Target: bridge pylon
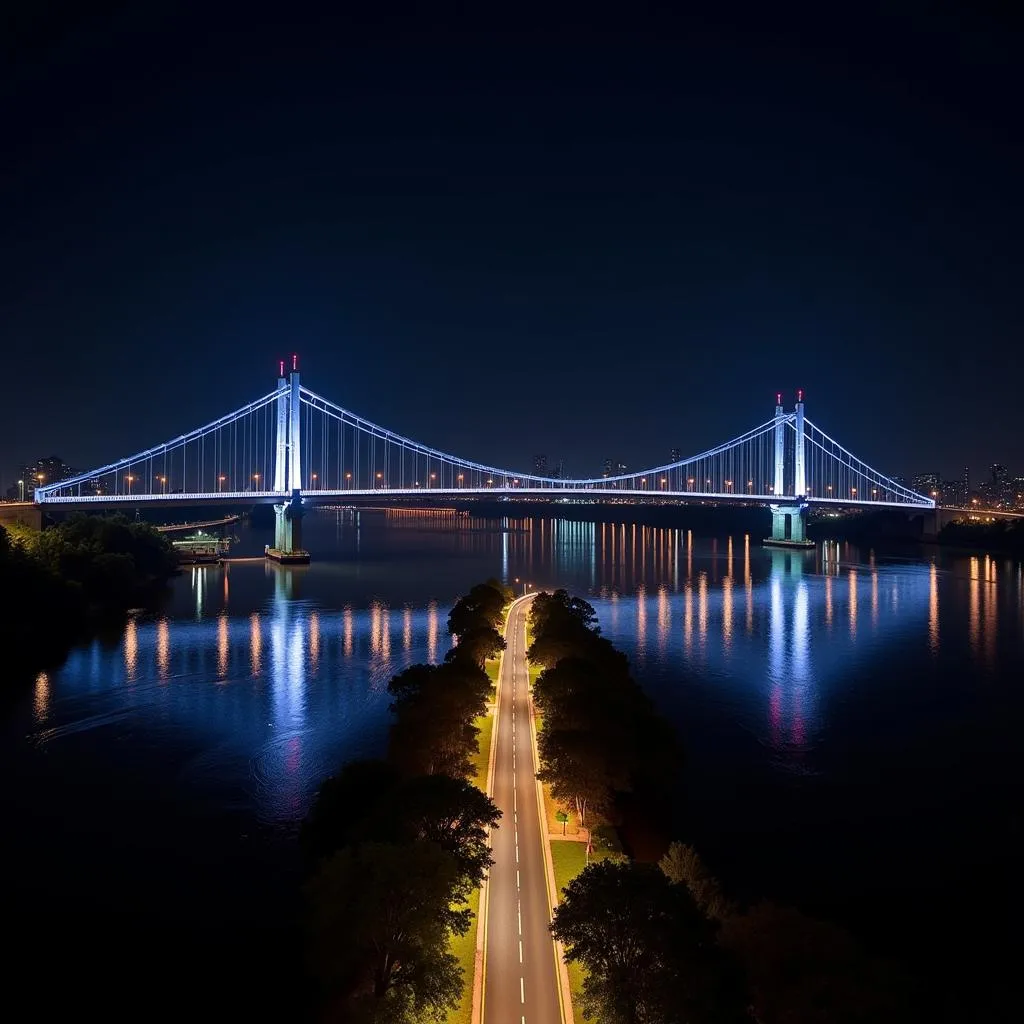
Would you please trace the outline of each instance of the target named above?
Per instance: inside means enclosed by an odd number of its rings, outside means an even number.
[[[796,501],[773,503],[769,505],[772,515],[772,536],[764,540],[765,545],[793,548],[811,549],[815,544],[807,538],[806,523],[808,504],[806,497],[805,429],[804,394],[802,389],[797,392],[796,412],[790,417],[783,408],[781,392],[777,394],[774,425],[774,493],[779,495],[786,494],[787,465],[786,427],[792,424],[795,434],[793,449],[793,495]]]
[[[301,384],[297,356],[293,355],[291,370],[286,381],[284,374],[284,361],[280,363],[275,400],[276,406],[275,491],[290,491],[291,497],[287,503],[275,504],[275,543],[272,548],[268,546],[265,553],[267,558],[285,564],[308,564],[310,556],[302,545],[302,522],[304,511],[301,490]]]

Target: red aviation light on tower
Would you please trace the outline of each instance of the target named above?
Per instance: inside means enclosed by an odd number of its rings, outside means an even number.
[[[284,360],[279,360],[279,377],[284,378]]]
[[[802,404],[804,400],[804,391],[802,388],[797,390],[797,401]]]
[[[776,398],[777,406],[782,406],[782,393],[777,391]]]
[[[297,354],[293,354],[292,359],[292,370],[296,372],[298,368],[297,364],[298,358]]]

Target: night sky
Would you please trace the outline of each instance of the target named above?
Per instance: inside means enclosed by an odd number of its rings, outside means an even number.
[[[459,17],[426,3],[420,15],[304,14],[302,5],[185,5],[152,1],[82,15],[52,4],[6,4],[0,88],[0,321],[8,380],[0,410],[0,462],[8,485],[18,462],[54,452],[84,469],[136,451],[223,414],[272,388],[277,356],[298,350],[307,385],[366,417],[455,454],[522,469],[541,451],[579,475],[597,472],[606,456],[638,468],[727,439],[771,416],[775,390],[807,389],[809,417],[867,461],[891,473],[983,471],[994,460],[1022,473],[1022,243],[1024,227],[1020,24],[985,4],[843,5],[849,17],[765,3],[752,10],[718,3],[703,17],[640,16],[631,4],[606,17],[590,5],[561,23],[514,5],[469,4]]]

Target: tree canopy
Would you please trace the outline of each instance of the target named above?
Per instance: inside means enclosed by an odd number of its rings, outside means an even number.
[[[582,823],[589,810],[607,812],[614,806],[616,795],[640,788],[651,789],[674,783],[681,767],[681,754],[674,733],[630,675],[628,660],[597,632],[595,611],[590,604],[561,590],[535,598],[530,612],[534,639],[529,652],[530,660],[546,666],[533,686],[533,699],[545,722],[538,739],[539,777],[550,785],[554,797],[574,805]]]
[[[672,884],[655,865],[606,861],[592,863],[565,888],[563,899],[555,911],[552,932],[565,946],[567,960],[580,962],[587,970],[582,1002],[583,1016],[609,1024],[693,1024],[739,1022],[746,1018],[743,987],[729,957],[714,941],[715,926],[701,913],[685,888]]]

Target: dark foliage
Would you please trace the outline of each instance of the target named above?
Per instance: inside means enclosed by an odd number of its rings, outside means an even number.
[[[540,778],[549,783],[555,798],[574,804],[581,821],[585,822],[588,811],[610,812],[618,794],[640,790],[650,794],[675,783],[683,759],[672,729],[658,714],[649,700],[630,675],[628,660],[597,632],[595,610],[585,601],[560,590],[552,594],[541,594],[534,600],[530,615],[534,639],[529,651],[530,660],[546,666],[534,686],[534,701],[545,722],[539,737]]]
[[[164,537],[147,524],[133,523],[121,517],[78,516],[66,523],[40,532],[15,530],[16,541],[0,527],[0,586],[15,599],[7,602],[4,616],[0,618],[0,638],[15,676],[59,665],[73,643],[88,636],[97,626],[133,606],[147,601],[178,569],[173,549]]]
[[[609,1024],[723,1024],[747,1020],[745,994],[740,976],[730,956],[715,941],[715,925],[702,914],[685,887],[672,884],[654,865],[604,861],[590,865],[568,885],[553,918],[552,932],[565,945],[567,959],[580,962],[588,971],[582,1002],[585,1016]]]

